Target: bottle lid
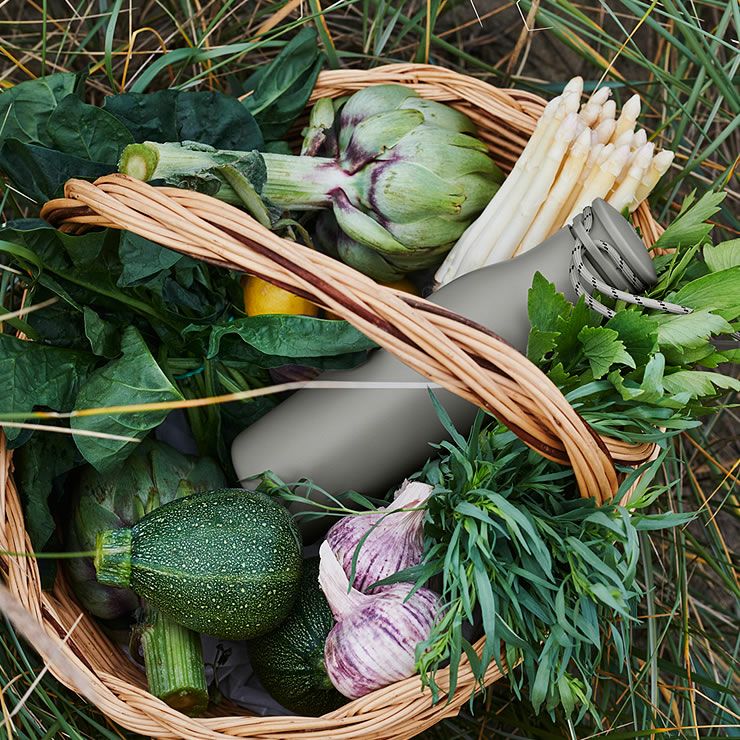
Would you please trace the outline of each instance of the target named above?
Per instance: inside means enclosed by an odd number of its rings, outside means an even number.
[[[645,290],[657,282],[657,275],[649,253],[632,225],[611,205],[599,198],[573,219],[571,230],[574,236],[582,242],[585,248],[584,262],[608,284],[622,291],[635,290],[636,286],[627,280],[624,270],[607,257],[599,245],[606,244],[614,249],[641,284],[640,289]]]

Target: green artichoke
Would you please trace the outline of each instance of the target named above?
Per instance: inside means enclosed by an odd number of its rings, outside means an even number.
[[[426,100],[404,85],[379,85],[363,89],[336,105],[325,99],[318,101],[311,115],[302,152],[329,156],[295,156],[271,153],[222,152],[198,145],[148,143],[128,146],[121,160],[120,170],[143,179],[160,179],[190,187],[199,187],[227,201],[244,204],[234,188],[233,169],[241,171],[263,199],[287,210],[331,209],[340,233],[335,248],[344,261],[382,280],[436,264],[492,198],[504,176],[487,154],[486,146],[475,137],[475,126],[467,116],[438,102]],[[260,178],[254,158],[260,156],[264,162],[264,175]],[[218,171],[229,164],[229,179]]]

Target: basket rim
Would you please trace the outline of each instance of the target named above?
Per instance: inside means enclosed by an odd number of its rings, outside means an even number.
[[[476,685],[467,658],[461,660],[457,691],[448,703],[432,703],[430,690],[422,690],[418,674],[354,701],[322,717],[250,717],[241,715],[192,719],[170,708],[122,675],[94,667],[86,649],[111,647],[88,614],[66,642],[61,641],[80,611],[61,577],[52,592],[41,592],[37,561],[2,557],[7,582],[35,623],[59,646],[57,654],[42,653],[56,679],[87,696],[109,717],[130,730],[154,737],[219,738],[223,737],[298,738],[409,737],[459,711]],[[592,486],[602,497],[617,489],[611,453],[620,459],[642,461],[655,452],[654,444],[638,448],[619,442],[608,447],[596,440],[581,419],[560,406],[542,390],[542,373],[494,334],[428,302],[378,286],[363,275],[347,276],[342,269],[334,269],[357,294],[357,306],[374,310],[380,318],[402,317],[411,336],[421,341],[425,330],[446,341],[485,342],[501,365],[500,386],[555,407],[541,410],[554,427],[568,437],[563,453],[599,457],[604,477],[581,470],[581,492]],[[197,256],[243,271],[245,245],[231,233],[218,239],[214,224],[243,225],[244,214],[209,197],[170,188],[156,188],[117,174],[95,182],[69,181],[64,198],[47,203],[41,213],[56,225],[69,224],[72,230],[98,225],[130,228],[131,223],[123,220],[142,207],[150,208],[173,227],[167,246],[178,250],[191,237],[215,242]],[[495,87],[476,78],[432,65],[401,63],[364,70],[331,70],[320,73],[312,98],[345,93],[366,85],[392,81],[411,86],[426,97],[454,102],[477,122],[508,138],[499,153],[503,165],[516,159],[516,146],[525,143],[545,103],[533,93]],[[311,283],[312,270],[332,267],[301,252],[296,275],[273,257],[282,255],[278,243],[258,225],[248,224],[248,233],[269,243],[268,255],[252,255],[254,273],[313,296],[343,318],[358,318],[333,290]],[[24,529],[20,499],[12,477],[12,456],[0,432],[0,515],[0,542],[9,551],[30,551],[31,544]],[[654,241],[660,230],[645,204],[635,216],[647,241]],[[90,681],[84,692],[76,686],[69,665],[84,672]],[[357,323],[391,343],[391,352],[398,347],[369,319]],[[488,685],[503,675],[493,662],[482,684]],[[147,234],[158,234],[156,219],[141,220]],[[435,678],[442,688],[450,678],[446,668]],[[89,630],[91,637],[79,638],[80,630]],[[218,219],[208,200],[218,204]],[[507,382],[507,372],[518,381]],[[196,215],[186,226],[187,214]],[[475,644],[480,652],[484,639]],[[481,137],[490,143],[492,134]]]

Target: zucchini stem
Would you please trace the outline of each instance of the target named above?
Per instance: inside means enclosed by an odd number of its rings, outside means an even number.
[[[201,643],[199,634],[173,622],[162,614],[158,609],[145,604],[140,611],[136,633],[139,639],[144,660],[149,692],[170,706],[190,716],[200,716],[208,705],[208,694]]]

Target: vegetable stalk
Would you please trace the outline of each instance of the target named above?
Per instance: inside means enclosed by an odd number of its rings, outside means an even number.
[[[208,706],[208,693],[200,637],[197,633],[173,622],[161,614],[159,610],[147,605],[142,607],[138,626],[136,632],[144,658],[148,686],[151,693],[164,701],[170,706],[190,716],[199,716]]]
[[[338,188],[347,188],[350,176],[339,167],[334,160],[320,157],[298,157],[266,152],[259,155],[264,161],[267,171],[261,194],[264,198],[283,208],[295,210],[308,210],[326,207],[331,204],[331,192]],[[146,142],[126,146],[119,165],[119,171],[141,180],[175,180],[185,174],[199,173],[226,165],[238,165],[256,157],[252,153],[187,146],[177,143]],[[242,200],[227,182],[222,182],[218,191],[218,198],[235,205],[242,205]]]

